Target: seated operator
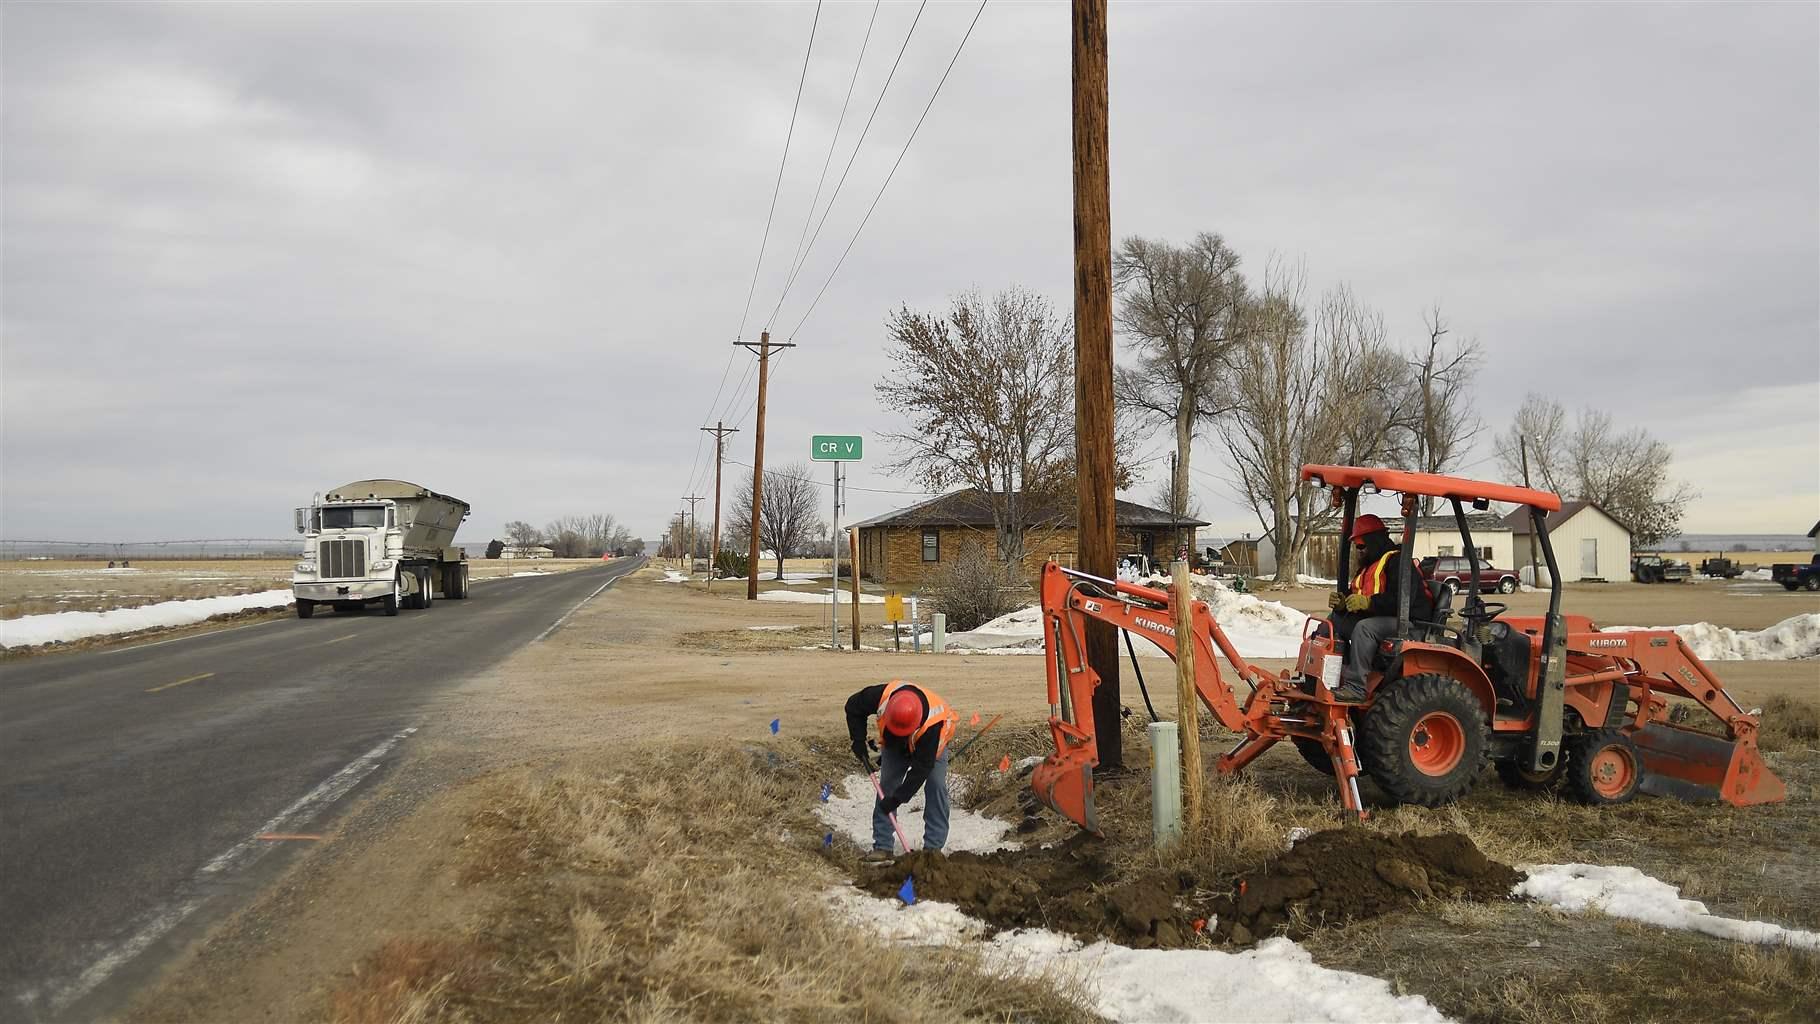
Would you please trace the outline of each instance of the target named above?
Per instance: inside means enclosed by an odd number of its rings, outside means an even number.
[[[1407,554],[1393,541],[1382,519],[1370,513],[1357,517],[1352,532],[1354,563],[1359,567],[1348,595],[1330,594],[1330,621],[1337,637],[1348,643],[1339,689],[1335,692],[1340,701],[1359,702],[1366,697],[1365,687],[1372,661],[1384,640],[1395,635],[1397,628],[1397,596],[1402,572],[1413,574],[1409,618],[1413,621],[1428,621],[1433,617],[1434,605],[1426,583]]]

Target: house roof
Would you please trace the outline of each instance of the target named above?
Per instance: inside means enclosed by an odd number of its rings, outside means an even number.
[[[1820,534],[1820,521],[1817,521],[1814,527],[1807,532],[1806,536],[1812,538],[1819,534]]]
[[[1544,527],[1551,534],[1561,525],[1586,508],[1590,507],[1614,522],[1627,533],[1635,534],[1630,527],[1595,502],[1584,500],[1567,501],[1558,511],[1547,514]],[[1527,509],[1518,508],[1503,518],[1517,536],[1528,536],[1531,532],[1531,521]]]
[[[974,488],[966,488],[945,494],[911,506],[856,523],[854,528],[883,527],[943,526],[950,525],[989,527],[994,524],[990,493]],[[1208,522],[1186,517],[1176,517],[1167,511],[1118,499],[1115,503],[1115,522],[1123,527],[1185,528],[1207,526]],[[1075,519],[1075,506],[1071,500],[1033,499],[1030,520],[1035,523],[1058,526],[1072,526]]]

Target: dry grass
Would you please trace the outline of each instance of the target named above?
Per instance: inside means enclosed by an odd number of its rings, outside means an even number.
[[[98,611],[135,607],[165,601],[245,594],[288,587],[295,560],[249,560],[138,561],[129,568],[108,569],[103,561],[29,561],[0,563],[0,620],[63,611]]]
[[[1766,751],[1785,751],[1820,747],[1820,704],[1777,695],[1772,697],[1764,704],[1759,735],[1759,747]]]
[[[611,772],[568,771],[556,776],[499,780],[494,808],[477,817],[465,842],[470,881],[498,892],[497,911],[451,952],[423,959],[400,955],[392,944],[370,957],[358,978],[334,999],[334,1019],[351,1024],[380,1020],[559,1019],[921,1021],[1091,1018],[1075,997],[1041,981],[995,977],[966,951],[897,948],[835,918],[814,894],[837,882],[818,850],[820,831],[806,812],[820,779],[839,766],[803,744],[772,748],[643,750],[623,755]]]

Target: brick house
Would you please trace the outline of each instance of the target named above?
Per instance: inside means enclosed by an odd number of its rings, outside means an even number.
[[[951,561],[966,544],[978,544],[995,551],[996,542],[991,503],[986,493],[969,487],[855,524],[859,534],[861,576],[877,581],[911,587],[921,585],[929,575]],[[1181,545],[1193,546],[1196,529],[1209,524],[1121,499],[1116,502],[1117,550],[1120,555],[1140,553],[1164,561]],[[1026,531],[1024,569],[1033,580],[1050,558],[1068,566],[1076,563],[1077,542],[1072,497],[1063,501],[1040,504],[1030,519],[1039,524]]]

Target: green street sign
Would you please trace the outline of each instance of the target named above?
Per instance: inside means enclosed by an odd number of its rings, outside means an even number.
[[[863,449],[863,437],[856,435],[812,435],[812,461],[825,461],[848,462],[862,461]]]

